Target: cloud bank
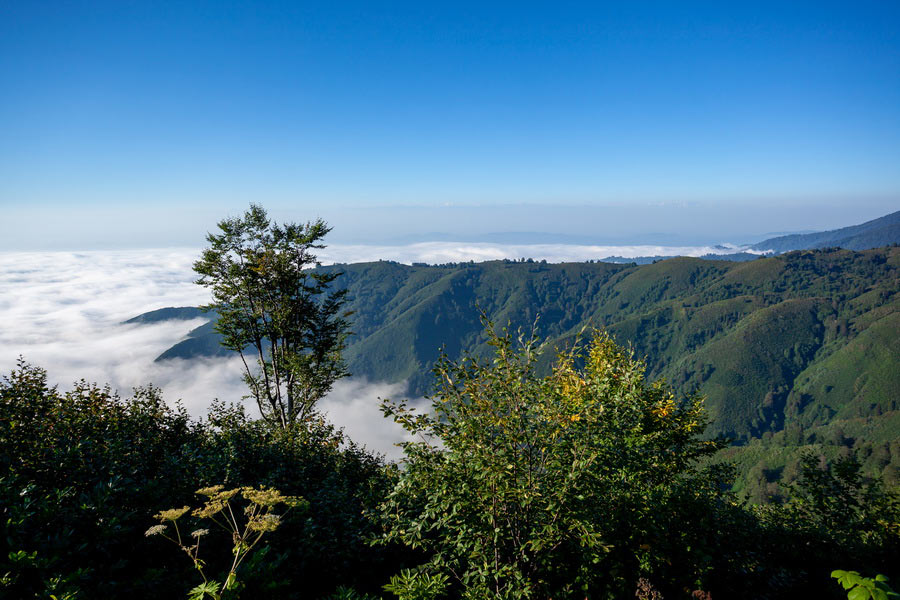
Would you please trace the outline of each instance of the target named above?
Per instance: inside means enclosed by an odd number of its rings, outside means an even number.
[[[192,328],[202,324],[203,320],[163,322],[153,326],[121,325],[122,321],[143,312],[165,306],[197,305],[209,300],[206,290],[193,284],[191,264],[195,252],[183,250],[154,250],[150,251],[124,251],[0,253],[0,313],[4,325],[0,331],[0,367],[8,373],[19,354],[32,363],[46,368],[50,379],[65,386],[78,379],[109,384],[126,395],[132,387],[149,383],[165,386],[174,384],[183,368],[164,372],[151,362],[157,355]],[[186,393],[185,399],[192,411],[197,411]],[[195,391],[192,384],[184,391]],[[199,368],[207,371],[208,364]]]

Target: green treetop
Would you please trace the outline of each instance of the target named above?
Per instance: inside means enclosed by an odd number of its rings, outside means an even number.
[[[321,220],[300,224],[279,225],[270,221],[263,207],[253,205],[242,217],[226,219],[217,224],[221,233],[206,236],[210,245],[193,267],[200,277],[196,282],[212,290],[212,302],[203,308],[219,313],[216,329],[223,337],[222,345],[241,354],[245,370],[244,378],[264,418],[281,427],[306,419],[314,412],[316,402],[329,392],[334,382],[348,374],[342,356],[348,325],[343,307],[346,291],[329,291],[329,285],[341,274],[316,272],[310,269],[318,265],[314,250],[324,248],[321,241],[331,229]]]

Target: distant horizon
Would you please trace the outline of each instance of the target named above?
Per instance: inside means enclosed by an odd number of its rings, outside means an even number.
[[[900,207],[900,200],[878,200],[847,207],[837,203],[783,207],[761,205],[723,206],[678,203],[653,206],[504,205],[496,206],[390,206],[341,211],[323,211],[332,230],[324,243],[341,245],[400,246],[428,242],[629,246],[637,245],[676,246],[750,245],[776,236],[833,230],[856,225],[891,214]],[[219,220],[244,213],[246,207],[192,210],[183,219],[173,215],[175,208],[163,207],[96,209],[63,206],[55,208],[19,206],[7,208],[7,218],[0,223],[0,251],[83,250],[202,247],[207,233],[214,231]],[[323,217],[323,213],[277,207],[269,211],[270,217],[279,222],[303,222]],[[37,233],[23,223],[41,222]]]

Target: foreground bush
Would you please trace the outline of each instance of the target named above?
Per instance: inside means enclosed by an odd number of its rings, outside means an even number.
[[[156,388],[139,389],[128,400],[83,381],[66,394],[48,386],[43,370],[22,363],[0,386],[0,599],[179,598],[198,580],[190,560],[145,533],[161,507],[191,505],[197,487],[276,488],[286,496],[302,496],[310,506],[280,519],[277,534],[259,541],[237,574],[242,598],[376,598],[380,595],[419,600],[427,598],[542,597],[564,598],[697,597],[762,599],[846,596],[828,575],[837,567],[900,579],[900,498],[877,481],[864,478],[853,455],[829,463],[813,453],[804,458],[797,481],[782,505],[742,505],[727,490],[727,471],[703,468],[704,459],[721,444],[702,438],[703,416],[698,398],[676,398],[664,384],[647,383],[641,364],[602,335],[589,347],[561,355],[547,377],[534,372],[538,345],[494,335],[494,361],[442,362],[433,415],[414,414],[399,405],[387,410],[422,438],[406,447],[406,464],[386,466],[318,418],[284,430],[250,418],[239,408],[216,404],[202,423],[165,404]],[[204,555],[204,569],[217,583],[226,581],[235,557],[214,551]],[[203,539],[204,549],[228,548],[234,538],[212,532]]]
[[[863,476],[860,462],[852,455],[829,462],[821,456],[808,452],[802,456],[799,476],[784,504],[755,506],[751,509],[756,518],[754,537],[742,540],[740,544],[755,549],[755,559],[743,580],[745,590],[755,589],[772,597],[787,597],[801,593],[816,597],[841,598],[827,579],[836,566],[849,566],[861,572],[885,573],[893,579],[900,575],[900,495],[885,488],[880,478],[870,479]]]
[[[185,583],[195,577],[186,561],[144,534],[160,507],[190,505],[199,486],[223,483],[230,487],[267,486],[310,501],[307,513],[286,519],[275,538],[252,557],[252,576],[245,580],[247,597],[262,598],[324,597],[342,583],[375,590],[388,579],[395,556],[365,544],[372,529],[364,514],[384,495],[387,483],[380,460],[343,439],[342,434],[319,420],[286,430],[275,430],[251,419],[238,408],[216,405],[205,422],[192,421],[184,411],[167,407],[156,388],[137,389],[132,399],[121,399],[108,389],[82,383],[66,394],[48,386],[44,370],[23,363],[0,383],[0,536],[0,597],[24,599],[54,595],[58,598],[182,598]]]
[[[579,347],[558,357],[549,376],[538,376],[536,366],[541,350],[533,338],[516,344],[509,335],[497,336],[489,327],[490,343],[495,349],[491,362],[468,357],[458,364],[443,359],[436,370],[441,383],[430,414],[415,413],[401,404],[384,404],[385,411],[421,440],[405,444],[405,467],[381,511],[385,541],[397,541],[427,553],[429,560],[418,569],[422,579],[446,578],[448,597],[501,598],[632,597],[636,580],[644,576],[666,590],[695,589],[704,582],[716,541],[715,518],[731,501],[717,472],[699,468],[699,461],[717,451],[722,443],[701,438],[706,420],[698,397],[677,398],[666,384],[645,381],[644,365],[601,333],[588,348]],[[406,576],[411,588],[418,584],[414,576]]]

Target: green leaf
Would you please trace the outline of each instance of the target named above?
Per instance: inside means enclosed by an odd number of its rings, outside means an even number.
[[[848,593],[848,600],[867,600],[871,597],[870,592],[866,588],[861,586],[857,586],[852,590]]]
[[[220,588],[220,584],[214,581],[209,581],[201,584],[190,590],[188,594],[189,600],[203,600],[207,595],[213,598],[217,598]]]

